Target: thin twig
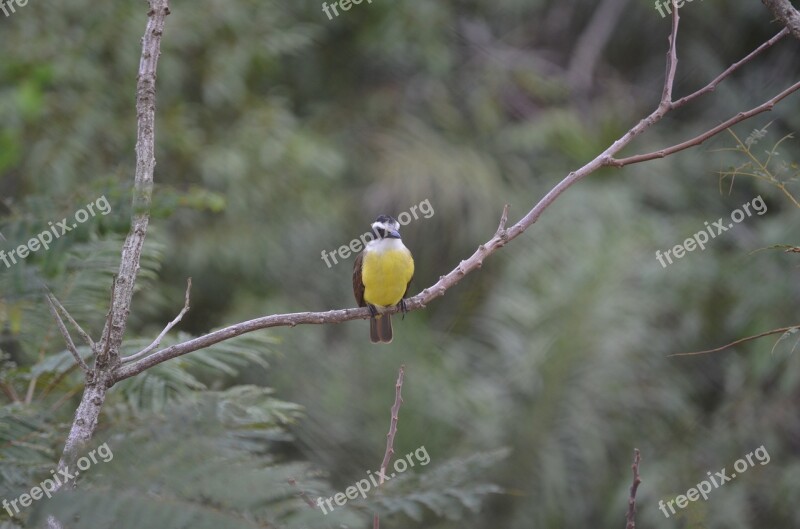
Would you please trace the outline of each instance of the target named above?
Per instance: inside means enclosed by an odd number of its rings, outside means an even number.
[[[672,22],[671,31],[669,39],[669,48],[667,54],[665,81],[662,93],[661,104],[666,110],[672,109],[672,93],[677,66],[678,61],[677,56],[677,37],[680,17],[678,8],[676,4],[676,0],[671,0],[672,6]]]
[[[497,231],[496,230],[495,236],[501,237],[505,234],[507,221],[508,220],[509,204],[505,204],[501,216]]]
[[[640,456],[640,452],[638,449],[634,449],[634,457],[632,466],[633,480],[630,490],[628,505],[626,529],[635,529],[636,499],[636,494],[641,481],[639,473]]]
[[[743,343],[767,336],[780,333],[784,333],[794,329],[800,329],[800,324],[796,325],[772,330],[755,335],[739,339],[726,345],[712,349],[702,351],[670,354],[668,357],[677,356],[688,356],[705,354],[717,352],[730,348],[739,344]]]
[[[399,411],[403,401],[401,394],[404,377],[404,373],[405,365],[400,365],[398,376],[396,383],[396,389],[395,400],[391,410],[391,417],[389,431],[387,435],[387,441],[385,454],[381,466],[379,476],[379,487],[383,484],[388,466],[394,453],[393,445],[395,436],[397,432],[397,427],[399,416]],[[373,529],[379,529],[380,521],[377,512],[373,519]]]
[[[785,28],[774,36],[762,44],[746,56],[729,67],[704,87],[674,102],[671,108],[675,109],[680,107],[709,92],[713,92],[722,81],[748,62],[786,36],[789,31]]]
[[[58,328],[64,338],[68,349],[86,375],[90,375],[90,370],[88,366],[81,357],[78,352],[70,335],[70,334],[57,310],[55,305],[49,295],[46,295],[46,297],[50,311],[56,321]]]
[[[736,124],[763,112],[770,111],[776,104],[796,91],[800,88],[800,82],[797,82],[767,101],[745,112],[741,112],[717,126],[691,139],[676,145],[657,151],[618,159],[612,158],[608,160],[607,165],[616,167],[620,167],[664,157],[700,144],[719,133]]]
[[[141,351],[123,358],[122,359],[122,363],[130,362],[145,356],[158,347],[165,336],[176,324],[180,322],[182,318],[188,311],[190,307],[190,295],[192,280],[190,276],[187,282],[187,286],[185,294],[185,303],[183,308],[173,321],[168,324],[154,341],[147,347]]]
[[[80,325],[76,321],[51,291],[47,288],[49,297],[58,309],[72,326],[73,326],[84,341],[91,349],[94,353],[95,349],[95,343],[86,331],[84,331]]]

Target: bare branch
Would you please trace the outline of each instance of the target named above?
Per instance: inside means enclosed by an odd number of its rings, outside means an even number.
[[[59,311],[75,329],[89,347],[95,352],[95,343],[91,338],[74,319],[71,315],[59,301],[53,293],[48,288],[48,294],[49,298]]]
[[[396,388],[395,400],[391,410],[391,416],[389,432],[387,434],[387,444],[385,454],[381,466],[381,472],[379,484],[383,483],[386,470],[394,453],[393,443],[397,432],[397,426],[399,418],[399,411],[403,401],[401,393],[404,379],[404,373],[405,365],[401,365],[399,370],[395,388]]]
[[[611,158],[607,160],[607,165],[611,166],[620,167],[664,157],[700,144],[719,133],[736,124],[758,114],[769,111],[780,101],[800,89],[800,81],[784,90],[769,100],[745,112],[741,112],[717,126],[691,139],[664,149],[645,154],[636,155],[619,159]]]
[[[678,108],[709,92],[713,92],[720,83],[744,65],[748,63],[761,53],[771,47],[788,34],[788,30],[785,28],[774,36],[762,44],[746,56],[729,67],[704,87],[687,96],[675,101],[672,106],[673,109]]]
[[[156,71],[165,19],[169,12],[169,0],[149,0],[148,20],[142,42],[142,50],[137,83],[137,136],[136,153],[137,161],[134,190],[132,226],[123,246],[119,273],[114,282],[110,315],[103,331],[101,340],[96,348],[95,377],[87,381],[58,465],[59,470],[72,467],[80,450],[91,438],[96,428],[108,388],[114,384],[113,369],[119,365],[119,350],[130,310],[130,304],[149,218],[148,211],[153,182],[154,161],[155,85]],[[49,527],[61,527],[61,523],[53,517],[48,517]],[[74,481],[70,480],[62,486],[74,487]]]
[[[505,233],[506,229],[506,225],[508,218],[509,204],[505,204],[503,210],[497,231],[496,230],[495,236],[501,236]]]
[[[639,473],[640,456],[640,452],[638,449],[634,449],[634,458],[632,466],[633,477],[633,481],[630,489],[630,493],[628,505],[626,529],[635,529],[636,499],[636,494],[641,481]]]
[[[735,341],[717,348],[707,350],[683,353],[676,353],[668,355],[668,357],[677,356],[689,356],[713,353],[721,351],[749,341],[755,340],[767,336],[787,332],[796,329],[800,329],[800,322],[799,324],[787,327],[767,331],[751,336],[739,339]]]
[[[59,330],[64,338],[68,349],[75,359],[78,364],[86,375],[89,376],[91,371],[89,367],[79,355],[70,334],[57,310],[55,305],[49,294],[44,297],[46,297],[50,311],[56,321]]]
[[[159,346],[164,337],[176,324],[180,322],[182,318],[188,311],[190,307],[190,294],[192,282],[191,278],[188,278],[186,291],[185,294],[185,303],[183,308],[173,321],[168,324],[154,341],[146,348],[139,352],[123,358],[122,363],[130,362],[147,355]]]
[[[667,58],[665,79],[660,106],[667,110],[671,109],[672,101],[672,92],[674,84],[674,80],[677,69],[677,38],[679,23],[679,10],[676,4],[676,0],[671,0],[672,6],[672,22],[671,33],[669,39],[669,48],[667,54]]]
[[[389,431],[387,434],[387,442],[385,454],[381,466],[379,476],[379,482],[378,486],[382,485],[385,479],[386,470],[394,453],[393,443],[397,432],[397,426],[399,418],[399,411],[403,401],[401,394],[404,377],[404,373],[405,365],[400,365],[398,376],[396,383],[396,391],[395,400],[391,410],[391,415]],[[373,529],[379,529],[380,521],[377,512],[373,519]]]
[[[576,171],[570,173],[548,192],[526,215],[510,228],[505,228],[508,212],[507,206],[501,219],[500,226],[494,237],[482,245],[467,259],[462,261],[451,271],[437,282],[406,301],[406,307],[408,311],[424,308],[430,301],[442,295],[468,274],[480,268],[487,257],[521,234],[537,221],[542,214],[562,193],[587,176],[605,166],[621,166],[667,155],[696,145],[733,124],[770,109],[777,103],[800,87],[800,82],[785,90],[765,103],[747,112],[741,113],[698,138],[656,153],[619,159],[613,157],[639,135],[661,120],[675,106],[665,97],[671,97],[677,62],[676,45],[678,18],[674,13],[662,99],[657,108],[591,161]],[[293,327],[304,324],[329,324],[369,318],[371,314],[367,308],[352,308],[318,312],[306,312],[272,315],[234,324],[199,337],[160,350],[134,362],[118,367],[113,380],[118,381],[128,378],[160,363],[171,359],[253,331],[275,327]],[[770,46],[781,37],[780,32],[712,82],[715,86],[734,70]],[[400,310],[394,307],[386,309],[386,313],[392,314]]]
[[[123,246],[118,275],[114,283],[114,299],[109,320],[106,324],[103,334],[105,340],[103,347],[110,356],[103,359],[113,366],[119,363],[119,352],[130,311],[131,302],[140,264],[141,254],[149,223],[155,164],[155,144],[156,74],[160,50],[160,45],[166,16],[170,13],[168,0],[150,0],[149,18],[142,42],[142,51],[137,79],[137,119],[136,168],[134,182],[133,212],[132,225]]]
[[[762,0],[762,2],[771,12],[792,34],[796,39],[800,39],[800,13],[793,6],[789,0]]]

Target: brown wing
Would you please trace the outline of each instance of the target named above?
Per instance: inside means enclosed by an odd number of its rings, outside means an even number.
[[[364,292],[365,288],[362,281],[362,272],[363,252],[360,252],[356,258],[354,263],[352,283],[353,281],[353,290],[355,298],[359,307],[365,307],[366,305],[364,298]]]

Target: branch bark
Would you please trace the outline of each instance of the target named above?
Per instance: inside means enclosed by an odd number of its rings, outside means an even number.
[[[66,469],[74,465],[80,450],[91,438],[96,428],[100,411],[104,402],[107,390],[115,381],[113,371],[119,364],[119,351],[130,310],[130,305],[149,219],[149,206],[153,183],[155,130],[155,89],[156,71],[165,19],[169,13],[168,0],[150,0],[147,25],[142,42],[142,52],[138,74],[137,91],[137,124],[138,128],[136,150],[137,161],[134,190],[132,226],[123,247],[119,273],[114,282],[110,314],[100,342],[96,344],[95,376],[87,381],[58,465],[58,469]],[[58,520],[50,520],[51,527],[58,527]],[[74,486],[73,482],[66,486]]]
[[[800,39],[800,12],[794,8],[789,0],[762,0],[762,2],[771,12],[792,34],[796,39]]]
[[[390,411],[391,415],[389,430],[387,434],[387,442],[384,457],[381,464],[378,487],[383,484],[388,466],[394,453],[394,441],[397,431],[397,426],[399,419],[399,411],[403,401],[401,393],[404,379],[404,372],[405,366],[401,365],[399,370],[395,388],[396,388],[395,401]],[[373,529],[380,529],[380,516],[376,513],[373,518]]]
[[[634,458],[632,466],[633,480],[630,490],[630,494],[628,504],[628,508],[626,520],[626,529],[635,529],[636,499],[637,491],[641,481],[639,473],[640,457],[640,452],[638,449],[634,449]]]
[[[182,320],[183,316],[187,313],[190,307],[190,296],[192,281],[190,277],[187,282],[187,286],[185,296],[185,301],[184,306],[177,316],[167,325],[153,342],[146,348],[136,353],[121,359],[124,363],[136,360],[147,355],[158,347],[166,334],[178,323]]]
[[[77,363],[84,373],[88,380],[91,376],[91,370],[81,357],[78,352],[70,334],[63,321],[50,295],[46,295],[51,314],[56,321],[57,326],[65,341],[68,349],[73,356]]]

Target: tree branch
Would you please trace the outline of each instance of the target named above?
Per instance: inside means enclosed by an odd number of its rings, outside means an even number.
[[[677,36],[679,24],[679,10],[675,0],[671,0],[672,8],[672,25],[669,40],[669,48],[667,54],[666,70],[664,87],[662,92],[661,105],[667,110],[671,110],[672,100],[672,93],[677,66]]]
[[[771,12],[792,34],[796,39],[800,39],[800,13],[793,6],[789,0],[762,0],[762,2]]]
[[[508,206],[504,208],[500,226],[494,236],[481,246],[468,258],[434,284],[406,301],[407,311],[420,309],[455,285],[466,275],[480,268],[487,257],[520,235],[538,220],[541,215],[563,192],[582,179],[604,166],[620,166],[665,156],[699,143],[737,122],[772,108],[775,104],[799,88],[800,82],[755,109],[743,113],[706,133],[701,141],[692,141],[648,155],[617,159],[613,157],[639,135],[661,120],[677,103],[670,102],[677,64],[676,42],[679,18],[677,9],[673,9],[672,27],[669,38],[669,47],[664,85],[660,102],[656,109],[591,161],[576,171],[570,173],[555,186],[520,220],[510,228],[506,228]],[[351,308],[319,312],[302,312],[266,316],[235,324],[163,349],[115,369],[114,382],[134,376],[160,363],[253,331],[275,327],[294,327],[298,325],[339,323],[359,319],[367,319],[371,316],[368,308]],[[780,32],[727,69],[704,88],[684,98],[680,106],[703,94],[712,90],[729,75],[767,49],[784,36],[786,32]],[[386,313],[392,314],[398,312],[398,308],[387,308]]]
[[[672,106],[673,109],[678,108],[709,92],[713,92],[720,83],[744,65],[750,62],[757,56],[772,46],[788,34],[788,30],[785,28],[771,38],[763,43],[745,57],[730,66],[713,80],[704,87],[687,96],[675,101]]]
[[[56,307],[76,330],[93,352],[95,352],[95,343],[91,338],[74,319],[71,315],[59,301],[52,292],[50,292],[48,288],[48,298]]]
[[[796,329],[800,329],[800,322],[796,325],[767,331],[751,336],[739,339],[735,341],[717,348],[707,350],[683,353],[676,353],[668,355],[668,357],[677,356],[689,356],[713,353],[721,351],[743,343],[761,338],[767,336],[780,333],[784,333]]]
[[[798,82],[787,88],[769,100],[745,112],[741,112],[717,126],[691,139],[664,149],[645,154],[636,155],[619,159],[611,158],[607,161],[607,165],[616,167],[620,167],[664,157],[700,144],[724,130],[738,123],[763,112],[770,111],[780,101],[796,91],[800,88],[800,82]]]
[[[180,322],[182,318],[188,311],[190,307],[190,294],[192,282],[191,278],[188,278],[186,291],[185,294],[185,303],[183,308],[173,321],[170,322],[153,342],[146,348],[139,352],[123,358],[121,362],[125,363],[130,362],[145,356],[158,347],[164,337],[176,324]]]
[[[398,376],[396,383],[396,389],[395,400],[391,410],[391,415],[389,431],[387,434],[387,443],[384,457],[380,467],[379,482],[378,486],[382,485],[385,479],[386,470],[394,453],[393,443],[397,432],[397,426],[399,418],[399,411],[403,401],[401,394],[404,377],[404,373],[405,365],[400,365]],[[379,529],[380,523],[379,516],[376,512],[373,519],[373,529]]]
[[[628,508],[626,520],[626,529],[635,529],[636,499],[636,494],[641,481],[639,473],[640,456],[640,452],[638,449],[634,449],[634,458],[632,466],[633,480],[630,490],[630,494],[628,504]]]
[[[130,304],[149,218],[148,210],[153,183],[154,159],[155,82],[157,65],[165,19],[169,12],[169,0],[150,0],[147,25],[142,41],[142,51],[138,74],[137,91],[137,138],[136,151],[137,161],[134,190],[132,226],[123,246],[119,275],[114,279],[110,315],[103,331],[101,340],[96,346],[95,376],[87,381],[58,465],[59,470],[73,466],[80,450],[91,438],[96,428],[107,390],[114,383],[113,370],[119,363],[119,350],[130,309]],[[60,527],[59,521],[50,516],[48,523],[50,527]],[[75,482],[69,482],[64,486],[73,487]]]
[[[50,311],[56,321],[56,323],[66,343],[68,349],[75,359],[77,363],[88,378],[91,378],[91,370],[78,353],[71,336],[56,308],[51,295],[46,295],[46,297]]]
[[[110,318],[103,331],[103,349],[109,352],[108,358],[103,358],[103,362],[109,362],[113,368],[119,363],[119,351],[128,320],[133,292],[140,264],[141,253],[149,223],[155,164],[155,92],[156,74],[160,50],[160,44],[166,16],[170,13],[168,0],[150,0],[149,18],[142,42],[142,51],[137,80],[137,117],[136,168],[134,182],[133,215],[132,225],[123,246],[119,271],[114,283],[114,292]]]

